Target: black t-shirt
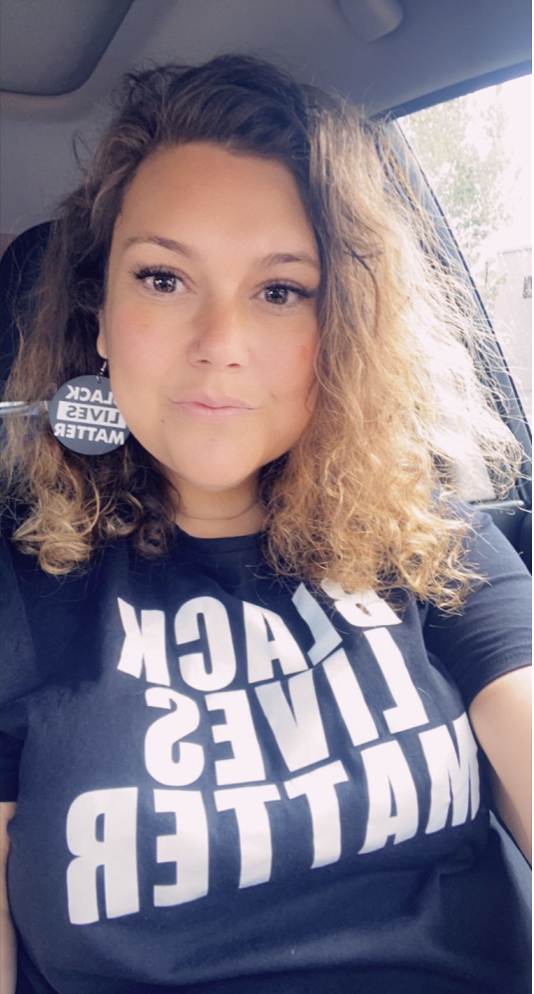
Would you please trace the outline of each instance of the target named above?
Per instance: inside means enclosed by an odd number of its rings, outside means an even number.
[[[469,554],[490,580],[471,593],[461,616],[448,616],[408,595],[394,609],[371,592],[348,594],[326,580],[319,595],[302,583],[279,582],[264,566],[258,536],[201,541],[177,530],[174,546],[166,557],[150,561],[137,556],[126,539],[108,545],[90,572],[54,579],[5,543],[6,638],[1,711],[5,800],[18,799],[17,814],[10,823],[9,898],[20,947],[18,992],[73,994],[153,994],[161,990],[212,994],[333,991],[361,994],[522,994],[531,989],[526,908],[503,852],[501,836],[489,825],[487,763],[474,738],[465,710],[479,691],[494,678],[530,662],[530,578],[518,556],[485,515],[476,515],[477,537],[469,541]]]

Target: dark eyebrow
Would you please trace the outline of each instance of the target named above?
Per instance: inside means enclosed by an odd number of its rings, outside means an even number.
[[[171,239],[156,235],[132,237],[125,240],[124,245],[125,250],[132,245],[145,243],[155,244],[170,251],[180,254],[194,261],[201,261],[201,257],[197,250],[187,244]],[[296,262],[307,264],[320,271],[319,263],[310,255],[304,251],[297,253],[273,253],[265,257],[253,260],[254,265],[266,267]]]

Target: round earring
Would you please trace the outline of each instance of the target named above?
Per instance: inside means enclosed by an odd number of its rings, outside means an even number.
[[[59,442],[71,450],[84,455],[100,455],[114,450],[124,444],[130,433],[123,418],[114,401],[109,378],[104,376],[108,363],[106,358],[97,375],[80,376],[66,382],[58,390],[49,404],[48,411],[52,431]]]

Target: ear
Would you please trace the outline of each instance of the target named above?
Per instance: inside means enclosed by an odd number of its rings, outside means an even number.
[[[96,347],[97,351],[99,355],[102,359],[107,359],[107,348],[106,337],[103,322],[103,317],[101,311],[98,316],[99,322],[99,333],[97,338]]]

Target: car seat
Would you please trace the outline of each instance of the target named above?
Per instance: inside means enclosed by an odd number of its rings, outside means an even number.
[[[1,338],[0,353],[1,361],[0,370],[3,394],[6,382],[19,346],[19,333],[17,325],[17,312],[23,312],[25,306],[30,306],[27,296],[36,283],[50,234],[51,224],[47,221],[36,225],[19,235],[9,244],[0,261],[0,318]]]

